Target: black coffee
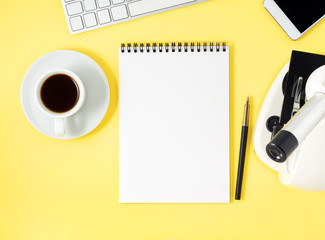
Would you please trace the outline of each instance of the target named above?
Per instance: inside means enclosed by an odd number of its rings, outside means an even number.
[[[40,93],[41,95],[41,99],[44,105],[50,110],[54,112],[61,113],[66,112],[70,110],[75,106],[78,101],[79,97],[79,88],[76,82],[70,76],[63,74],[56,74],[46,79],[41,87]]]

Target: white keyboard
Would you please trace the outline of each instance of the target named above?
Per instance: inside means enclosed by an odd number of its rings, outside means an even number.
[[[70,32],[74,34],[83,32],[126,21],[160,12],[169,10],[201,2],[207,1],[209,0],[61,0],[62,2],[66,18]]]

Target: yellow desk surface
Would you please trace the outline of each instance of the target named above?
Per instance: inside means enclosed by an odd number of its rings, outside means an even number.
[[[293,49],[325,54],[325,21],[321,22],[298,41],[291,41],[263,7],[263,0],[215,0],[76,35],[69,34],[60,0],[1,1],[0,6],[0,99],[0,123],[1,127],[0,142],[0,240],[13,240],[155,240],[272,239],[325,239],[325,192],[315,193],[299,191],[281,185],[275,172],[265,166],[255,155],[252,145],[253,127],[264,98],[274,78],[288,60]],[[147,42],[202,41],[227,41],[230,45],[230,94],[231,204],[119,204],[118,196],[118,48],[121,42]],[[52,139],[39,133],[26,119],[20,103],[20,87],[25,73],[32,63],[42,55],[59,49],[72,49],[87,54],[101,66],[107,76],[111,91],[111,100],[108,112],[100,125],[91,133],[79,139],[64,141]],[[237,168],[243,105],[248,93],[252,96],[252,106],[242,201],[234,201],[235,180]]]

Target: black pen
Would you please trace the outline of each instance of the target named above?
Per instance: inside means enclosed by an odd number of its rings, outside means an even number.
[[[242,184],[244,168],[245,157],[247,141],[248,131],[248,125],[249,105],[249,97],[247,97],[246,105],[245,106],[244,111],[243,122],[242,126],[241,139],[240,150],[238,167],[237,180],[236,191],[235,198],[236,200],[240,200],[241,194]]]

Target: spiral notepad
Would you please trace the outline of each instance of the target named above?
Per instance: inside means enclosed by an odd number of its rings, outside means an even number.
[[[224,43],[160,43],[146,44],[142,43],[122,44],[119,50],[119,195],[120,203],[206,203],[229,202],[230,195],[229,176],[229,47]]]

